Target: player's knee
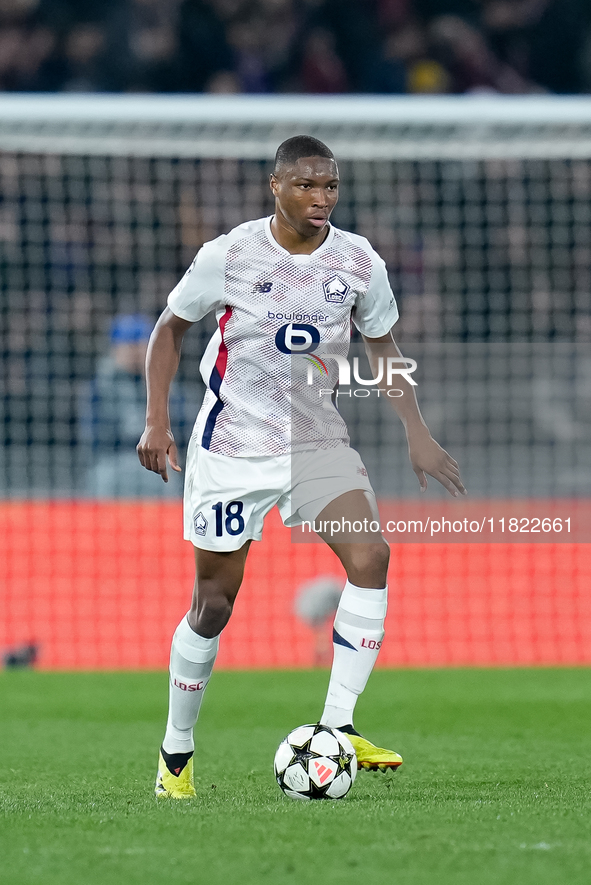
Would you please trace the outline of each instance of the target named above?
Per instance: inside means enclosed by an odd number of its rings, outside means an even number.
[[[386,583],[390,552],[388,544],[383,542],[368,544],[359,544],[353,546],[347,571],[349,580],[358,586],[383,587]]]

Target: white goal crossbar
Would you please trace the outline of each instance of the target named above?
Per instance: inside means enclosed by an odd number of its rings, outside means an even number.
[[[547,96],[522,97],[466,96],[411,97],[407,96],[320,96],[103,95],[63,95],[11,94],[0,96],[0,151],[10,152],[81,155],[269,160],[282,140],[301,132],[326,140],[341,160],[372,160],[591,159],[591,98]]]

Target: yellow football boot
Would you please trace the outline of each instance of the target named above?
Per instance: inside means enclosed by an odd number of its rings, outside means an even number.
[[[155,794],[157,798],[169,798],[183,800],[194,798],[196,794],[193,777],[193,754],[168,754],[162,749],[160,749],[158,770],[155,787]]]
[[[402,764],[403,760],[399,754],[393,751],[377,747],[357,733],[347,731],[346,734],[355,750],[359,769],[375,771],[379,770],[383,772],[390,770],[394,771]]]

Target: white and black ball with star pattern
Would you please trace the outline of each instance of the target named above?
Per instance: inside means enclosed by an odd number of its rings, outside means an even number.
[[[336,800],[344,797],[349,791],[355,779],[357,771],[357,762],[355,752],[351,743],[346,735],[330,727],[318,724],[308,724],[294,729],[281,743],[275,756],[274,769],[277,782],[284,793],[290,798],[303,800],[326,799]]]

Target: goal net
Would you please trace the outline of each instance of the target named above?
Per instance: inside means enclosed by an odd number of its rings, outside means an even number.
[[[175,475],[167,486],[140,468],[134,449],[143,427],[144,390],[138,354],[170,291],[202,244],[245,220],[272,214],[268,177],[277,144],[293,134],[307,133],[326,141],[338,159],[342,183],[334,224],[366,236],[385,260],[401,311],[396,337],[404,353],[417,361],[418,397],[432,433],[459,462],[472,499],[495,504],[478,512],[498,529],[491,541],[520,542],[519,549],[469,544],[483,537],[409,537],[395,550],[392,583],[406,583],[385,663],[456,663],[588,660],[590,627],[578,609],[587,568],[583,545],[591,536],[554,531],[554,519],[584,519],[591,488],[591,245],[591,101],[559,98],[376,98],[61,96],[5,96],[0,99],[0,254],[3,444],[0,476],[4,617],[0,626],[1,648],[37,643],[45,666],[152,666],[164,664],[170,631],[186,607],[191,583],[191,556],[179,539],[181,482]],[[235,665],[311,664],[318,625],[295,615],[300,587],[340,571],[328,550],[292,546],[271,516],[267,540],[251,558],[243,596],[228,632],[226,664]],[[417,481],[408,464],[402,427],[382,401],[351,397],[339,404],[388,514],[417,498]],[[197,363],[216,324],[211,316],[187,335],[171,405],[173,427],[183,452],[203,391]],[[515,517],[515,501],[542,501],[525,519],[552,517],[550,532],[499,537],[500,520]],[[156,639],[144,625],[146,609],[163,626]],[[445,496],[431,480],[428,494],[434,502]],[[531,600],[540,586],[551,609]],[[88,639],[88,625],[98,619],[101,634]],[[256,637],[273,635],[264,654]],[[573,628],[556,627],[557,610]],[[500,620],[490,616],[504,598]]]

